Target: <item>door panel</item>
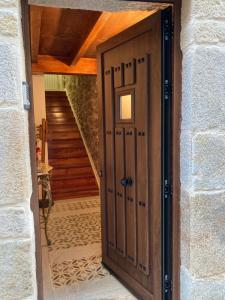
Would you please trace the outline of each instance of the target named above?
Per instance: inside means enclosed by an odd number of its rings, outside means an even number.
[[[127,178],[132,178],[132,185],[126,189],[126,233],[127,253],[127,257],[128,261],[136,266],[137,258],[137,243],[136,239],[137,239],[136,225],[137,220],[136,213],[136,159],[136,128],[125,128],[125,146],[126,144],[125,153],[126,177]]]
[[[103,262],[120,278],[142,299],[160,300],[161,296],[161,154],[161,13],[158,12],[103,44],[98,48],[100,63],[104,74],[110,71],[109,75],[105,75],[100,83],[103,91],[103,115],[105,122],[105,133],[104,155],[102,163],[105,169],[103,180],[105,191],[102,201],[106,209],[102,212],[104,232],[103,239],[104,249]]]
[[[134,59],[127,61],[124,65],[124,84],[127,85],[133,84],[135,83],[136,71],[135,66],[136,68],[136,59]]]
[[[115,131],[115,158],[116,180],[116,226],[117,240],[116,247],[119,254],[125,257],[126,253],[125,252],[125,197],[125,189],[123,185],[121,184],[121,180],[125,177],[124,160],[124,129],[122,128],[116,128]]]
[[[107,198],[106,196],[107,203],[106,208],[107,206],[107,210],[108,226],[107,224],[108,232],[108,246],[115,248],[116,246],[116,240],[115,207],[115,187],[114,164],[114,153],[115,155],[114,146],[114,116],[113,93],[113,71],[111,67],[110,69],[106,70],[104,78],[105,86],[105,95],[106,103],[105,108],[106,106],[105,112],[106,136],[105,141],[106,139],[106,184]]]
[[[120,64],[115,66],[114,69],[114,87],[119,87],[123,86],[124,78],[123,74],[124,64],[122,63]]]
[[[150,167],[147,162],[149,161],[149,149],[148,145],[149,133],[149,87],[148,83],[149,83],[150,64],[149,55],[145,54],[147,55],[142,56],[137,59],[137,76],[136,99],[135,103],[136,105],[136,115],[137,137],[137,155],[138,159],[137,170],[137,197],[138,201],[137,210],[138,254],[138,267],[140,271],[148,275],[149,273],[149,238],[150,232],[149,207],[149,203],[152,199],[149,199],[149,176],[148,172]]]

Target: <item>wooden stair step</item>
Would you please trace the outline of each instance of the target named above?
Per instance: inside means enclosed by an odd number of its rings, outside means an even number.
[[[86,155],[86,150],[83,146],[82,148],[66,148],[54,150],[51,149],[49,152],[49,157],[50,155],[51,159],[62,158],[81,157],[82,157]]]
[[[93,184],[88,186],[76,186],[70,187],[64,188],[66,187],[58,189],[56,185],[56,189],[52,182],[51,184],[53,191],[52,193],[55,194],[61,192],[59,191],[66,192],[70,192],[70,193],[74,192],[83,191],[98,190],[97,184]]]
[[[75,148],[79,148],[83,146],[83,142],[82,139],[72,139],[70,140],[65,140],[67,141],[61,140],[57,140],[49,141],[48,144],[48,149],[50,150],[54,149],[54,150],[58,149],[62,149],[74,147]]]
[[[54,167],[57,168],[68,166],[73,167],[89,166],[90,164],[89,160],[87,156],[83,157],[76,158],[62,159],[49,159],[49,164]]]
[[[59,180],[54,180],[54,178],[52,178],[51,182],[51,186],[53,190],[57,191],[57,190],[74,188],[75,190],[78,188],[80,189],[82,186],[85,190],[86,188],[88,189],[91,187],[96,187],[96,181],[94,177],[87,177],[85,178],[78,178]]]
[[[55,124],[70,125],[75,124],[75,119],[73,118],[58,118],[56,119],[46,119],[48,120],[48,124],[53,124],[51,125]]]
[[[54,171],[52,171],[52,180],[57,181],[69,180],[78,179],[86,179],[95,178],[93,174],[93,172],[87,173],[88,174],[72,175],[73,176],[69,175],[62,175],[64,176],[55,175]]]
[[[48,95],[50,96],[46,95],[46,101],[50,102],[53,101],[57,100],[60,101],[65,101],[69,102],[66,96],[67,95],[58,95],[54,96]]]
[[[66,107],[71,109],[70,105],[68,101],[69,100],[58,99],[57,101],[56,99],[49,101],[46,98],[46,105],[47,111],[50,107],[52,109],[54,107]]]
[[[72,111],[68,112],[48,112],[46,113],[47,119],[55,119],[66,118],[70,119],[75,117],[74,116],[72,112]]]
[[[76,132],[72,132],[72,131],[70,132],[48,132],[48,141],[55,140],[66,140],[70,139],[68,140],[75,139],[81,139],[80,133],[75,131]]]
[[[65,168],[53,169],[53,173],[55,177],[60,178],[66,177],[70,176],[71,177],[88,176],[93,175],[93,171],[91,167],[92,166],[85,166],[83,167],[69,167]]]
[[[70,125],[63,124],[61,125],[62,124],[50,125],[52,124],[48,125],[48,133],[51,132],[65,132],[72,131],[79,132],[79,130],[76,124]]]
[[[82,191],[63,192],[53,193],[53,200],[61,200],[77,198],[88,197],[93,196],[97,196],[99,195],[99,191],[97,188],[96,190]]]
[[[71,107],[69,106],[64,106],[61,105],[57,106],[52,106],[48,107],[46,114],[47,112],[48,114],[61,112],[62,113],[71,113]]]
[[[75,121],[74,115],[71,113],[72,114],[57,113],[53,113],[53,114],[49,116],[49,114],[47,114],[47,116],[48,122],[52,120],[56,120],[56,121],[60,119],[69,120],[73,120]]]

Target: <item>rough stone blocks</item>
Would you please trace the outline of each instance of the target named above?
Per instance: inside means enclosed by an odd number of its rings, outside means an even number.
[[[29,187],[28,172],[27,166],[25,166],[29,164],[29,157],[25,156],[26,151],[25,148],[29,146],[25,142],[25,135],[29,134],[25,126],[24,117],[24,113],[13,109],[0,109],[0,167],[1,165],[0,172],[0,205],[4,205],[12,203],[16,204],[17,203],[23,202],[27,199]]]
[[[214,277],[225,273],[225,257],[224,253],[225,245],[225,203],[225,192],[218,192],[204,193],[196,193],[189,198],[190,202],[190,267],[189,269],[192,275],[198,278]]]
[[[18,15],[15,10],[9,9],[1,9],[0,7],[0,36],[14,37],[18,36]]]
[[[197,131],[201,131],[210,129],[225,129],[225,106],[223,102],[225,98],[225,66],[224,68],[225,47],[221,48],[214,46],[197,46],[193,49],[191,49],[186,53],[184,54],[183,73],[183,92],[182,115],[182,129]]]
[[[1,40],[0,43],[0,71],[1,69],[0,76],[0,105],[8,106],[13,104],[13,105],[21,103],[21,96],[22,82],[20,82],[20,75],[18,71],[20,67],[19,60],[19,55],[20,55],[17,44],[13,42],[12,43]]]
[[[223,276],[219,276],[208,278],[201,279],[197,279],[189,273],[189,272],[186,268],[182,267],[181,270],[181,299],[184,300],[225,300],[225,280]]]
[[[193,142],[192,149],[193,153],[192,162],[192,167],[193,189],[196,190],[207,191],[220,190],[224,190],[225,188],[225,132],[220,134],[216,132],[206,133],[202,133],[196,134],[193,138]]]
[[[23,207],[7,207],[9,208],[3,207],[5,208],[0,209],[0,238],[15,238],[13,237],[22,238],[26,237],[29,238],[30,236],[30,231],[31,231],[29,219],[30,218]]]
[[[34,282],[33,277],[32,269],[31,267],[33,263],[31,244],[31,240],[26,239],[24,240],[4,240],[0,241],[0,299],[8,300],[29,299],[34,299],[33,294],[34,289],[33,282]]]

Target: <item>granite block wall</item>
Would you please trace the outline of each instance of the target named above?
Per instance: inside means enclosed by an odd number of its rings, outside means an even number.
[[[225,245],[225,136],[225,87],[224,83],[225,79],[225,1],[215,0],[190,0],[182,3],[182,22],[181,45],[183,54],[182,83],[183,94],[182,103],[181,148],[181,269],[181,299],[194,300],[225,300],[225,261],[224,257]]]
[[[37,299],[36,281],[35,250],[34,235],[33,216],[30,208],[31,186],[28,128],[28,113],[23,109],[22,92],[22,81],[26,80],[25,75],[24,52],[23,47],[21,27],[21,9],[19,0],[0,0],[0,299],[4,300],[29,299]]]

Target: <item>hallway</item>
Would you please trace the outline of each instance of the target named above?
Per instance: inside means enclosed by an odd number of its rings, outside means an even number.
[[[53,244],[47,248],[42,222],[42,242],[44,293],[44,300],[73,300],[77,299],[82,300],[132,300],[136,299],[124,286],[101,265],[101,234],[100,211],[100,201],[98,196],[66,200],[57,201],[54,206],[49,221],[49,237]]]

